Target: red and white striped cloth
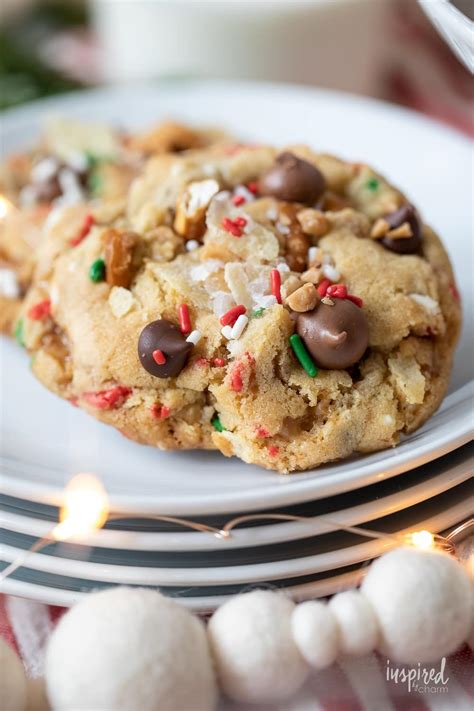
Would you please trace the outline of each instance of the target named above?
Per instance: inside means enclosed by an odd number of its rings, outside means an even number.
[[[378,654],[356,659],[345,659],[327,670],[314,673],[294,699],[269,707],[235,705],[231,703],[223,703],[220,711],[245,711],[322,711],[471,711],[474,707],[474,653],[466,646],[447,659],[444,675],[447,684],[435,685],[425,692],[413,690],[408,691],[406,683],[386,680],[387,660]],[[44,669],[44,657],[48,639],[56,623],[63,613],[63,609],[11,596],[0,595],[0,634],[16,651],[22,659],[28,676],[33,679],[42,676]],[[31,706],[29,711],[41,711],[39,706]],[[439,664],[430,664],[425,667],[439,669]],[[77,710],[81,711],[79,700]]]

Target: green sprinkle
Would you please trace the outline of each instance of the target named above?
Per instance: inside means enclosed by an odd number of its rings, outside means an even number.
[[[260,318],[263,316],[264,312],[265,309],[261,307],[254,310],[251,315],[253,319],[254,318]]]
[[[89,277],[92,282],[97,283],[105,280],[105,262],[101,257],[92,263],[89,269]]]
[[[318,370],[299,335],[293,334],[289,340],[292,348],[298,360],[307,374],[311,377],[317,376]]]
[[[89,176],[87,182],[88,188],[90,192],[93,197],[100,197],[102,192],[103,184],[103,179],[100,173],[95,169]]]
[[[371,177],[366,183],[366,188],[370,191],[374,192],[378,189],[379,185],[379,181],[377,178]]]
[[[216,415],[212,418],[211,423],[216,431],[220,432],[225,431],[225,428],[222,424],[218,415]]]
[[[20,346],[25,347],[24,336],[24,323],[23,319],[19,319],[16,324],[15,327],[14,332],[14,336],[16,340]]]

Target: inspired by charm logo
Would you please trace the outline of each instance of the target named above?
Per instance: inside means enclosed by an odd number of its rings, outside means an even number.
[[[449,677],[445,674],[446,658],[442,657],[439,667],[428,667],[422,666],[420,662],[416,667],[401,667],[393,666],[389,659],[386,663],[386,680],[399,684],[406,685],[408,692],[427,693],[444,693],[448,691],[448,687]]]

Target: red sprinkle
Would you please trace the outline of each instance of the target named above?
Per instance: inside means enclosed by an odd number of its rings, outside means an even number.
[[[278,303],[280,304],[282,303],[281,292],[281,277],[280,272],[276,269],[272,269],[270,274],[271,290],[272,294],[276,297]]]
[[[449,285],[449,289],[452,296],[455,300],[459,302],[460,300],[460,296],[457,288],[455,284],[454,283],[450,283]]]
[[[234,221],[228,217],[224,217],[221,223],[222,227],[228,232],[234,236],[241,237],[243,233],[242,228],[247,224],[247,220],[242,217],[237,217]]]
[[[190,333],[192,329],[188,306],[187,304],[180,305],[178,310],[179,320],[179,324],[181,332],[186,335]]]
[[[226,362],[223,358],[214,358],[212,361],[212,365],[216,367],[221,367],[225,366]]]
[[[122,405],[132,392],[131,388],[123,386],[116,386],[109,389],[96,392],[87,392],[82,394],[82,397],[92,406],[102,410],[107,410]]]
[[[363,300],[359,297],[351,294],[347,294],[346,298],[351,301],[357,306],[360,308],[363,306]]]
[[[347,298],[347,287],[343,284],[335,284],[327,287],[326,295],[331,297],[343,299]]]
[[[159,405],[158,403],[154,403],[150,409],[151,415],[156,419],[165,419],[169,416],[171,411],[169,407]]]
[[[250,193],[251,192],[253,194],[257,194],[258,192],[258,183],[254,181],[250,181],[246,186]]]
[[[84,217],[83,223],[80,230],[77,235],[77,236],[71,239],[70,243],[72,246],[76,246],[81,243],[86,236],[87,236],[95,222],[95,217],[90,213]]]
[[[46,299],[35,304],[28,310],[27,315],[29,319],[36,321],[43,321],[47,319],[51,316],[51,303],[49,299]]]
[[[275,445],[269,445],[267,448],[267,449],[269,456],[274,457],[275,457],[278,455],[279,451],[279,447]]]
[[[242,195],[234,195],[232,199],[233,204],[238,207],[244,204],[246,201],[245,197]]]
[[[331,284],[330,280],[329,279],[325,279],[317,286],[317,290],[321,298],[323,298],[326,294],[328,288]]]
[[[164,365],[166,362],[166,357],[163,352],[159,349],[157,349],[153,351],[152,356],[155,362],[159,365]]]
[[[231,390],[238,392],[242,391],[243,387],[243,382],[241,373],[239,369],[237,369],[232,373],[231,380]]]
[[[194,361],[193,365],[201,367],[207,366],[209,363],[208,359],[204,357],[199,357]]]
[[[255,431],[258,437],[265,438],[269,437],[270,433],[264,427],[260,426],[255,426]]]
[[[238,305],[233,307],[221,316],[220,321],[221,326],[226,326],[228,325],[233,326],[237,320],[238,316],[245,314],[247,309],[244,305]]]

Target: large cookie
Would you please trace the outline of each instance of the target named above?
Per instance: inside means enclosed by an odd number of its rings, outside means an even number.
[[[305,469],[358,452],[368,452],[396,445],[402,433],[412,432],[432,414],[445,394],[460,323],[460,307],[451,267],[440,241],[402,194],[366,165],[350,163],[294,145],[282,153],[267,147],[226,144],[181,155],[153,157],[129,191],[126,213],[99,216],[85,238],[77,245],[73,239],[80,216],[66,213],[50,230],[40,250],[35,282],[27,297],[23,318],[23,339],[33,356],[32,370],[47,387],[137,441],[162,448],[211,448],[281,472]]]

